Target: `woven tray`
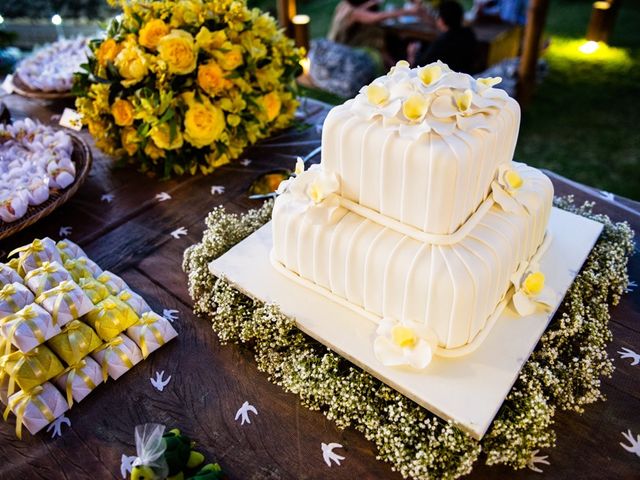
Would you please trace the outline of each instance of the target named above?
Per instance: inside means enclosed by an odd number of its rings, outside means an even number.
[[[15,93],[28,98],[51,100],[55,100],[68,98],[72,98],[73,94],[69,91],[62,92],[34,90],[27,86],[20,78],[17,74],[14,74],[12,78],[13,89]]]
[[[35,223],[50,214],[73,196],[85,180],[91,168],[92,162],[92,154],[90,149],[84,141],[74,135],[70,134],[74,147],[72,155],[72,160],[75,164],[76,168],[76,174],[75,181],[65,189],[61,190],[51,190],[49,199],[43,203],[37,206],[30,206],[24,216],[14,222],[7,223],[0,220],[0,240],[4,239]]]

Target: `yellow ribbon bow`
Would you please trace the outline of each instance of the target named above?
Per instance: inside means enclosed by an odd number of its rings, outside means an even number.
[[[25,411],[30,402],[35,405],[49,423],[53,422],[55,419],[53,412],[51,410],[39,397],[43,392],[44,390],[42,386],[37,386],[27,392],[23,391],[20,392],[9,401],[4,413],[4,420],[6,420],[10,411],[14,410],[16,417],[16,435],[18,439],[22,439],[22,430]]]
[[[83,323],[77,320],[75,320],[66,325],[64,332],[66,334],[73,358],[83,357],[87,353],[87,349],[90,345],[85,335],[79,330],[85,326]]]
[[[67,374],[68,374],[66,379],[65,386],[67,401],[70,408],[73,404],[73,382],[76,376],[80,377],[88,388],[92,390],[96,388],[96,386],[92,379],[82,370],[88,365],[84,359],[71,366],[70,366],[61,374],[56,378],[60,378]]]
[[[10,345],[14,340],[15,334],[17,330],[21,325],[26,324],[32,332],[38,342],[38,346],[47,341],[44,334],[38,323],[34,319],[38,317],[38,313],[35,312],[32,305],[29,305],[18,312],[4,318],[3,323],[7,323],[15,321],[10,330],[7,336],[8,343],[5,347],[5,355],[10,354]]]
[[[149,353],[147,344],[146,339],[146,335],[147,331],[150,331],[157,341],[158,345],[162,346],[166,343],[164,338],[162,334],[159,330],[154,324],[158,322],[158,319],[148,314],[151,312],[147,312],[141,316],[140,323],[142,326],[140,330],[140,339],[139,337],[140,344],[140,348],[142,352],[144,360],[148,357]]]
[[[75,278],[77,282],[84,278],[93,278],[93,273],[88,267],[88,262],[86,258],[68,259],[64,264],[64,266]]]
[[[51,312],[54,324],[55,326],[58,322],[58,314],[63,301],[64,301],[73,319],[75,319],[79,317],[78,311],[74,301],[69,292],[74,291],[76,287],[75,283],[66,279],[56,287],[41,294],[36,298],[35,302],[41,304],[48,298],[51,297],[56,296],[53,308]]]
[[[45,247],[41,239],[35,239],[31,244],[16,248],[9,253],[8,258],[18,253],[25,253],[24,258],[31,254],[36,258],[36,263],[38,264],[42,262],[42,258],[40,257],[39,253],[45,250]],[[23,264],[24,260],[19,259],[18,265],[20,270],[24,271]],[[22,255],[19,256],[22,258]]]
[[[108,375],[108,368],[111,357],[115,354],[128,369],[133,368],[133,362],[125,352],[119,347],[123,344],[124,340],[122,336],[118,336],[101,346],[96,352],[104,350],[105,354],[101,365],[102,369],[103,381],[106,382]]]
[[[28,282],[32,277],[48,274],[50,275],[59,271],[60,271],[59,265],[57,265],[53,262],[45,261],[36,269],[32,270],[26,274],[24,278],[25,282]],[[47,283],[45,279],[39,287],[35,293],[38,295],[42,293]]]
[[[15,375],[22,367],[27,362],[38,380],[46,381],[45,376],[45,372],[41,364],[37,359],[38,351],[38,347],[30,352],[24,353],[21,352],[21,356],[14,365],[11,372],[6,371],[6,365],[13,354],[0,357],[0,371],[5,371],[10,375],[7,392],[7,396],[10,397],[15,391]]]
[[[11,297],[16,294],[17,290],[14,284],[6,284],[0,291],[0,299],[8,304],[11,309],[15,312],[21,309],[15,302],[15,300]]]

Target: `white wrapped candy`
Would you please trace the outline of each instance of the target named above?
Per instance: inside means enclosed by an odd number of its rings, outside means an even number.
[[[61,326],[63,326],[75,319],[79,318],[94,309],[94,305],[81,288],[74,281],[63,281],[56,287],[47,291],[38,296],[35,301],[42,306],[52,315],[54,322]]]
[[[150,307],[144,299],[138,294],[134,292],[128,288],[126,288],[117,295],[117,298],[121,300],[132,308],[138,316],[141,316],[143,313],[152,311]]]
[[[57,286],[62,282],[72,280],[72,278],[68,271],[60,264],[56,262],[47,262],[42,262],[41,266],[26,273],[24,280],[28,287],[33,291],[35,295],[39,295],[45,291],[53,288]]]
[[[5,222],[9,223],[17,220],[24,216],[28,208],[28,197],[25,190],[21,190],[3,194],[0,198],[0,219]]]
[[[62,391],[66,393],[67,402],[70,408],[74,400],[79,403],[94,390],[99,384],[103,383],[102,369],[98,363],[90,357],[86,357],[74,365],[69,367],[59,376],[53,381]]]
[[[120,334],[109,342],[107,342],[90,355],[101,365],[103,378],[106,382],[107,374],[113,379],[116,380],[142,360],[142,354],[136,343],[124,334]]]
[[[36,206],[45,202],[49,197],[49,177],[42,174],[39,175],[35,172],[31,172],[36,174],[27,184],[25,189],[29,205]]]
[[[145,312],[141,317],[138,323],[127,329],[127,334],[140,348],[144,359],[146,359],[148,355],[162,346],[179,335],[169,321],[154,312]]]
[[[5,338],[21,351],[27,353],[51,338],[59,334],[61,330],[59,326],[54,323],[50,314],[38,305],[32,303],[15,313],[4,318],[0,324],[0,330]],[[6,354],[10,353],[5,351]]]
[[[8,401],[8,408],[13,412],[16,417],[16,435],[20,440],[22,437],[22,430],[23,426],[27,428],[34,435],[70,409],[62,394],[49,382],[45,382],[40,386],[34,388],[28,392],[20,391],[12,395]]]
[[[17,312],[26,306],[33,303],[34,299],[34,295],[30,290],[20,283],[13,283],[4,286],[0,291],[0,321],[7,316]]]
[[[10,252],[9,256],[19,252],[19,273],[23,274],[37,268],[43,263],[47,261],[62,264],[62,260],[56,246],[55,242],[46,236],[44,239],[36,239],[30,244],[16,249]]]
[[[12,268],[8,265],[0,263],[0,284],[4,285],[14,283],[18,283],[22,284],[23,280],[17,272]]]
[[[75,243],[69,240],[61,240],[57,242],[57,247],[64,261],[81,257],[87,257],[84,251]]]
[[[116,295],[123,290],[128,288],[126,282],[116,275],[110,272],[105,270],[103,273],[96,277],[97,281],[105,285],[109,290],[112,295]]]

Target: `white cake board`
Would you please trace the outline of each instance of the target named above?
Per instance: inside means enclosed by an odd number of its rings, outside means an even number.
[[[390,386],[442,418],[455,421],[474,438],[480,439],[486,432],[518,376],[520,370],[539,340],[600,234],[602,227],[600,223],[554,208],[551,213],[548,229],[553,239],[540,261],[541,270],[545,272],[546,283],[560,294],[551,312],[542,312],[526,317],[518,317],[510,307],[506,308],[483,343],[472,354],[457,358],[436,357],[426,369],[420,372],[384,366],[374,357],[373,347],[376,325],[366,318],[318,293],[312,291],[278,273],[270,263],[269,256],[272,245],[271,222],[266,225],[211,263],[210,270],[215,276],[223,276],[238,290],[259,301],[278,304],[283,313],[295,319],[300,329]]]

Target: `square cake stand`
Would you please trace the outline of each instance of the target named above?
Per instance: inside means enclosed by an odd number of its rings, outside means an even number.
[[[271,223],[267,224],[208,265],[214,275],[222,276],[240,291],[261,302],[277,304],[284,314],[294,319],[301,330],[398,391],[442,418],[455,421],[474,438],[480,439],[486,432],[518,376],[520,370],[532,352],[603,229],[601,224],[553,207],[548,228],[551,235],[551,244],[540,260],[540,266],[546,277],[546,283],[558,294],[557,301],[550,312],[541,312],[525,317],[518,317],[510,307],[505,308],[485,340],[475,351],[466,356],[452,359],[436,357],[425,370],[419,371],[383,366],[376,358],[373,351],[376,326],[373,322],[320,294],[314,292],[278,273],[270,263],[269,256],[272,245]]]

